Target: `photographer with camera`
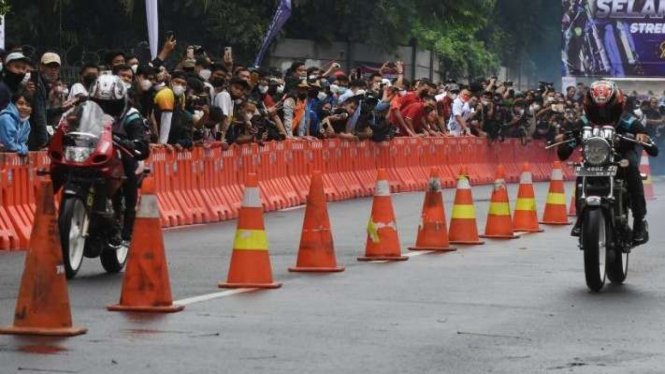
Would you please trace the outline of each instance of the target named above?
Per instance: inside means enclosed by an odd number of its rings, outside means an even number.
[[[359,98],[355,96],[350,96],[340,103],[340,106],[336,109],[328,116],[321,121],[320,133],[322,138],[337,138],[351,140],[359,140],[359,138],[350,131],[348,124],[349,120],[356,112],[359,106]]]
[[[526,145],[527,141],[527,130],[528,124],[526,116],[526,111],[524,99],[517,99],[513,102],[511,110],[503,126],[501,134],[502,138],[517,138],[521,139],[522,145]]]

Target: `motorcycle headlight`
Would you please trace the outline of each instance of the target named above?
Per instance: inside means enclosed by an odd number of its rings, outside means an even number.
[[[612,151],[610,144],[605,140],[601,138],[591,138],[586,141],[584,145],[584,151],[585,161],[589,164],[593,166],[600,166],[604,164],[609,161]]]
[[[73,162],[83,162],[87,160],[93,152],[94,148],[84,147],[79,147],[71,146],[65,148],[65,160]]]

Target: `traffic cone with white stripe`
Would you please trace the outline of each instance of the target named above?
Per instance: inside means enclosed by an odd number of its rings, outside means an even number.
[[[154,178],[148,177],[142,183],[141,196],[129,250],[127,266],[123,280],[123,285],[119,304],[106,306],[109,311],[141,312],[158,313],[172,313],[182,311],[185,307],[173,305],[168,268],[164,247],[159,208],[155,188]]]
[[[649,158],[648,154],[644,150],[640,161],[640,165],[639,169],[641,174],[647,175],[647,179],[643,182],[645,198],[647,200],[656,200],[651,172],[648,158]]]
[[[520,237],[514,234],[509,199],[505,178],[505,169],[503,165],[499,165],[497,172],[494,188],[491,198],[490,207],[484,235],[481,235],[482,238],[499,239],[516,239]]]
[[[547,225],[569,225],[567,214],[566,198],[565,193],[563,177],[563,173],[560,161],[555,161],[554,164],[551,177],[551,182],[542,222],[540,223]]]
[[[420,224],[419,223],[416,245],[408,249],[413,250],[421,250],[443,252],[455,251],[456,249],[451,247],[449,242],[441,185],[438,168],[431,168],[429,184],[425,196]]]
[[[281,283],[273,281],[268,247],[268,243],[263,220],[263,209],[259,194],[257,174],[249,173],[246,179],[244,195],[239,214],[238,223],[227,281],[217,285],[221,288],[257,288],[272,289],[281,287]]]
[[[365,256],[358,257],[358,261],[404,261],[409,258],[401,255],[401,250],[397,227],[391,199],[390,188],[387,171],[379,168],[378,172],[375,192],[370,219],[367,228],[367,235]]]
[[[474,203],[470,184],[467,171],[464,166],[460,171],[453,209],[449,233],[450,243],[462,245],[481,245],[485,243],[479,239]]]
[[[537,210],[531,172],[529,164],[525,163],[523,166],[523,171],[520,178],[520,185],[514,215],[513,224],[515,232],[541,232],[545,230],[540,229],[537,214]]]
[[[316,171],[312,174],[309,194],[307,198],[307,202],[296,267],[289,268],[289,272],[339,272],[344,271],[344,267],[337,266],[331,227],[327,208],[322,175],[320,171]]]

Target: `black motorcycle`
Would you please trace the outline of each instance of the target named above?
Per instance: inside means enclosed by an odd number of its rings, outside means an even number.
[[[582,145],[582,162],[575,165],[578,184],[577,188],[578,214],[581,221],[581,234],[579,238],[579,248],[584,251],[584,262],[586,282],[589,289],[595,292],[602,290],[607,277],[613,283],[620,284],[624,282],[627,276],[630,251],[634,248],[630,208],[631,204],[625,177],[625,170],[629,165],[629,161],[622,158],[616,147],[620,142],[629,142],[638,144],[644,147],[653,147],[652,144],[642,143],[627,135],[617,134],[614,127],[609,126],[601,127],[584,127],[578,139],[572,139],[550,145],[548,149],[570,142],[576,141]]]

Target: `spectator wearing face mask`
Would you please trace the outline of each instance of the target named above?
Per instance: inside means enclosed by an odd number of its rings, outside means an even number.
[[[147,119],[152,124],[154,124],[154,106],[155,86],[157,82],[155,71],[155,69],[148,65],[139,65],[136,71],[134,88],[135,92],[135,106],[143,117]]]
[[[48,144],[49,136],[47,129],[48,121],[48,96],[52,86],[59,78],[59,74],[61,63],[60,57],[56,53],[48,52],[43,54],[40,63],[39,71],[36,75],[35,83],[34,102],[31,118],[31,131],[28,146],[31,151],[40,150]]]
[[[28,154],[28,146],[27,144],[31,128],[29,121],[32,111],[33,102],[32,97],[26,90],[20,90],[11,96],[10,102],[5,109],[0,112],[0,145],[3,152],[14,152],[24,156]]]
[[[87,97],[89,94],[89,90],[96,80],[100,73],[100,69],[99,66],[93,63],[89,63],[84,65],[83,65],[79,71],[79,82],[73,84],[71,88],[69,93],[68,100],[73,100],[77,98],[83,97]]]
[[[235,106],[241,104],[244,100],[246,93],[245,93],[249,88],[249,84],[244,80],[237,77],[232,78],[229,83],[228,89],[224,88],[224,84],[220,87],[217,85],[221,83],[221,79],[218,74],[222,71],[218,69],[212,72],[214,78],[213,83],[217,92],[214,101],[213,106],[220,108],[224,119],[222,123],[220,132],[224,138],[233,119],[236,111]]]
[[[320,130],[321,137],[326,138],[337,138],[349,140],[358,140],[358,137],[348,128],[348,119],[355,115],[359,108],[359,103],[357,98],[353,97],[349,97],[340,103],[340,107],[333,111],[333,113],[322,120]]]
[[[171,129],[175,122],[178,127],[178,123],[182,117],[185,103],[186,81],[183,73],[175,73],[172,78],[170,87],[164,86],[158,88],[154,101],[155,105],[155,117],[157,120],[158,135],[158,144],[173,144],[171,134]],[[172,133],[177,134],[177,130]]]
[[[279,111],[278,102],[275,101],[274,96],[279,86],[278,82],[271,83],[272,80],[269,76],[267,72],[260,70],[258,72],[259,76],[258,83],[254,91],[253,95],[259,99],[261,106],[265,109],[266,115],[275,125],[280,136],[286,138],[286,133],[283,123],[279,115]],[[279,105],[283,101],[279,98]]]
[[[296,61],[292,63],[291,67],[287,71],[285,75],[285,92],[292,92],[302,81],[307,80],[307,68],[303,62]]]
[[[298,134],[301,127],[304,128],[306,119],[307,101],[308,93],[310,86],[304,79],[287,97],[284,102],[284,126],[288,138],[292,138],[294,134]]]
[[[120,65],[125,65],[126,63],[126,54],[123,52],[119,50],[114,50],[107,53],[104,61],[107,67],[111,69],[115,66]]]
[[[10,104],[12,96],[22,87],[22,83],[29,70],[30,59],[25,56],[20,52],[11,52],[4,58],[4,67],[2,80],[0,83],[0,110],[5,109]]]
[[[470,90],[461,90],[460,96],[455,99],[453,103],[451,116],[448,124],[448,128],[451,136],[460,136],[468,133],[469,129],[469,124],[467,124],[467,119],[471,113],[471,109],[469,103],[471,96]]]
[[[134,81],[134,73],[130,65],[121,64],[119,65],[115,65],[112,70],[112,74],[117,76],[121,79],[124,84],[126,89],[129,90],[131,89]]]

